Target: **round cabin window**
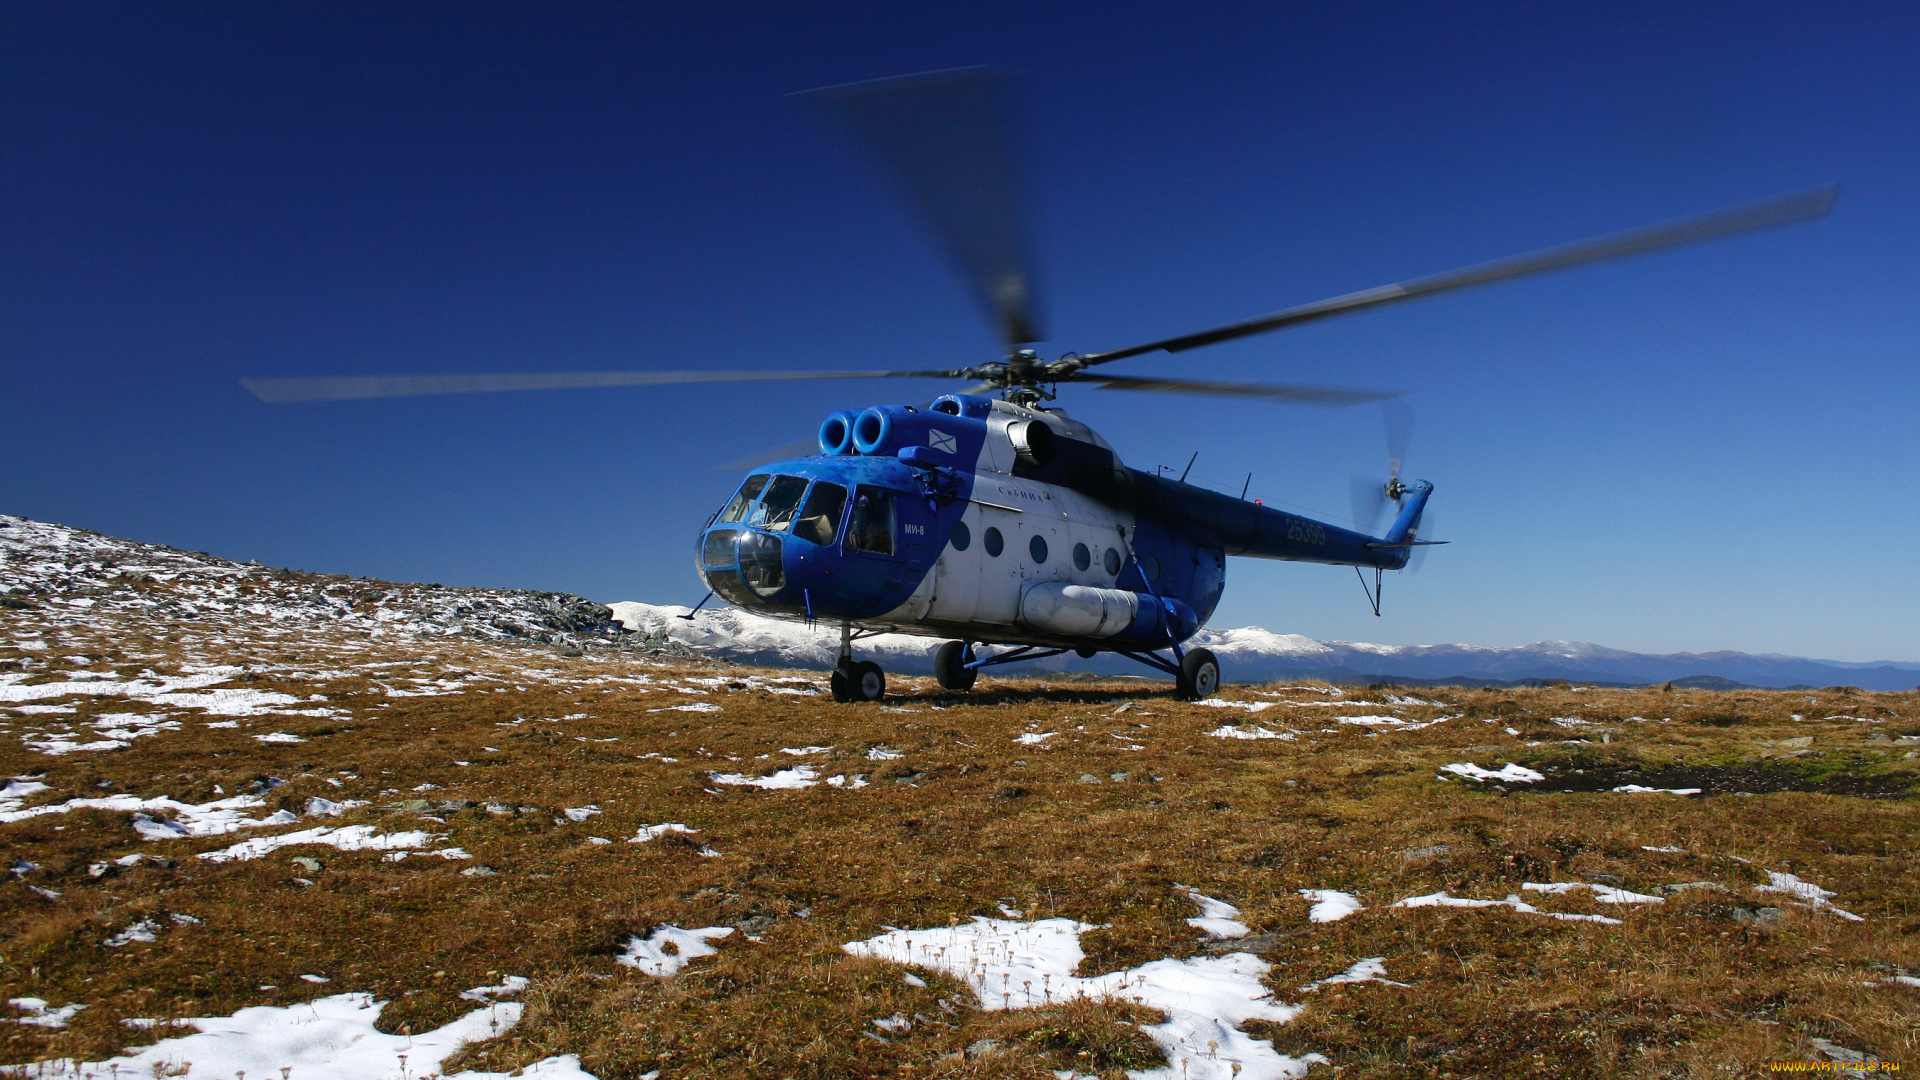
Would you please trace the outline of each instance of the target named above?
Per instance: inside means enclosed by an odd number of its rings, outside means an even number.
[[[1003,536],[997,528],[990,527],[985,530],[983,538],[983,545],[989,557],[997,557],[1001,555],[1004,548]]]
[[[1137,555],[1147,581],[1151,583],[1157,583],[1160,576],[1160,565],[1157,559],[1151,555]]]
[[[970,530],[964,521],[955,521],[950,531],[950,543],[956,551],[966,551],[970,545]]]
[[[1111,576],[1117,576],[1122,568],[1122,558],[1117,548],[1108,548],[1104,553],[1103,564],[1107,574]]]
[[[1075,543],[1072,553],[1073,563],[1076,569],[1082,571],[1088,570],[1091,564],[1091,557],[1089,549],[1085,543]]]
[[[1036,565],[1043,564],[1047,561],[1049,552],[1047,543],[1043,536],[1036,534],[1030,539],[1029,550],[1033,561]]]

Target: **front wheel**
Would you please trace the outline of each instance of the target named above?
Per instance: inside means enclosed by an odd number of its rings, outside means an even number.
[[[852,688],[857,701],[880,701],[885,693],[885,674],[878,664],[871,661],[864,661],[854,665],[851,674]]]
[[[1220,681],[1219,665],[1214,655],[1207,649],[1194,649],[1186,652],[1181,663],[1181,671],[1176,680],[1176,695],[1187,700],[1200,700],[1211,697],[1217,692]]]
[[[978,669],[965,667],[968,651],[966,642],[956,640],[943,643],[937,651],[934,660],[934,671],[937,681],[942,688],[950,692],[963,693],[970,691],[978,677]]]

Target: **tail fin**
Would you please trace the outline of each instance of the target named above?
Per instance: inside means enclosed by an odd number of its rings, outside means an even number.
[[[1385,546],[1404,544],[1417,540],[1421,518],[1433,488],[1430,482],[1419,480],[1408,486],[1408,497],[1385,537]]]

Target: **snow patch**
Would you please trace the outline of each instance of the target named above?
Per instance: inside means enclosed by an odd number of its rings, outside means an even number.
[[[1337,922],[1365,908],[1353,894],[1334,890],[1314,889],[1301,889],[1298,894],[1313,904],[1309,912],[1310,921],[1316,923]]]
[[[662,925],[646,938],[632,937],[623,952],[615,958],[618,963],[635,968],[648,975],[662,978],[674,975],[694,959],[717,954],[718,950],[707,942],[730,936],[735,931],[730,927],[711,927],[686,930],[670,925]]]
[[[1471,762],[1449,764],[1443,767],[1443,771],[1455,774],[1478,782],[1489,780],[1517,783],[1533,783],[1546,779],[1543,774],[1512,763],[1505,764],[1503,768],[1497,772],[1482,768]]]
[[[1188,1080],[1288,1080],[1303,1076],[1312,1063],[1327,1061],[1319,1054],[1296,1058],[1277,1053],[1268,1041],[1253,1038],[1240,1028],[1249,1019],[1285,1023],[1296,1016],[1300,1008],[1275,1002],[1260,981],[1271,966],[1250,953],[1153,961],[1132,969],[1084,979],[1071,974],[1084,957],[1078,937],[1094,926],[1063,918],[1022,922],[978,917],[966,925],[918,930],[895,930],[842,946],[850,954],[946,973],[967,983],[986,1009],[1025,1008],[1078,998],[1127,1000],[1166,1013],[1166,1023],[1142,1027],[1167,1057],[1168,1071],[1137,1074],[1143,1076],[1181,1076]]]

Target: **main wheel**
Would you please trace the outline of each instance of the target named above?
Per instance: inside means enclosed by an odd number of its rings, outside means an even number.
[[[855,701],[880,701],[885,693],[885,674],[878,664],[871,661],[863,661],[854,665],[851,674],[851,683]]]
[[[1214,655],[1207,649],[1194,649],[1185,652],[1181,666],[1181,672],[1176,681],[1176,694],[1185,700],[1200,700],[1213,696],[1217,691],[1220,680],[1219,665]]]
[[[965,693],[973,687],[978,677],[978,669],[965,667],[968,651],[966,641],[949,641],[940,646],[934,658],[934,672],[939,685],[950,692]]]
[[[836,666],[830,674],[830,689],[834,702],[851,702],[857,700],[851,672],[851,668]]]

